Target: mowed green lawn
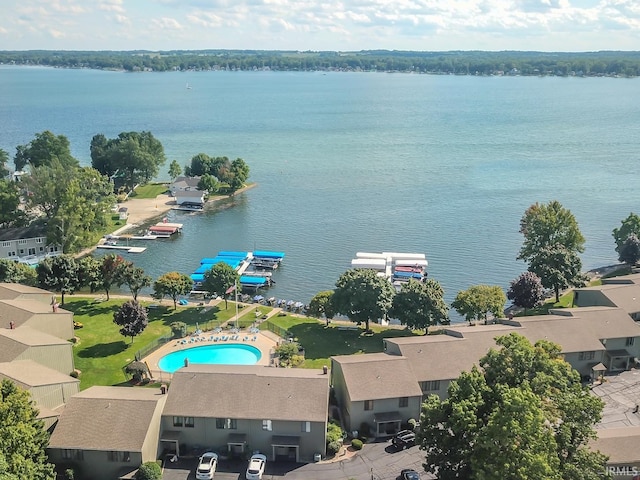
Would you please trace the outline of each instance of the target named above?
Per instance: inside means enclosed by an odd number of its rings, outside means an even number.
[[[66,296],[64,308],[74,313],[74,320],[83,324],[83,328],[74,331],[78,340],[74,347],[74,357],[75,367],[80,370],[81,390],[93,385],[116,385],[128,380],[121,369],[135,359],[135,352],[151,344],[158,338],[171,335],[170,323],[177,321],[187,323],[189,332],[194,332],[197,323],[200,329],[211,329],[235,315],[235,305],[230,302],[227,310],[223,302],[203,312],[203,307],[180,307],[174,311],[172,301],[165,300],[156,308],[149,309],[149,324],[142,334],[135,337],[132,344],[130,337],[125,338],[119,332],[119,327],[113,323],[113,314],[126,299],[114,299],[97,303],[94,298],[80,298]],[[142,305],[149,305],[148,301]]]
[[[325,322],[312,318],[308,318],[290,315],[271,317],[270,321],[280,327],[289,331],[294,338],[305,350],[305,357],[304,368],[319,368],[330,365],[329,357],[336,355],[345,355],[361,353],[374,353],[383,351],[383,338],[414,336],[414,332],[407,329],[383,327],[371,323],[372,334],[365,335],[363,327],[356,330],[342,330],[338,327],[346,324],[331,323],[327,327]],[[348,326],[355,326],[355,324],[348,324]]]

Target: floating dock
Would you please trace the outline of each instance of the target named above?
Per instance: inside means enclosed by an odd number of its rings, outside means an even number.
[[[197,286],[203,282],[205,273],[218,263],[223,262],[227,264],[236,270],[240,276],[240,284],[241,288],[246,289],[256,290],[261,287],[269,286],[275,282],[271,279],[272,273],[257,271],[260,269],[276,269],[284,257],[284,252],[264,251],[256,251],[252,252],[244,251],[221,251],[214,257],[206,257],[201,259],[200,266],[192,273],[191,278]]]
[[[128,253],[141,253],[145,251],[147,247],[142,247],[119,245],[108,245],[102,244],[104,245],[99,245],[95,248],[103,249],[124,251]]]
[[[426,268],[428,264],[425,254],[415,253],[384,252],[379,253],[357,252],[355,258],[351,262],[351,268],[366,268],[375,270],[380,276],[384,276],[398,288],[411,279],[419,281],[424,281],[427,276]]]

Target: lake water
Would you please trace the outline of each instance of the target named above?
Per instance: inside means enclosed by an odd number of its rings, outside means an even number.
[[[36,133],[47,129],[70,138],[73,154],[84,164],[90,164],[89,143],[98,132],[112,138],[124,131],[150,130],[163,144],[169,161],[161,170],[164,179],[171,159],[187,164],[196,153],[243,158],[251,167],[251,179],[258,186],[200,215],[171,212],[168,219],[186,224],[182,235],[172,240],[148,242],[147,252],[129,257],[154,277],[174,269],[190,275],[202,258],[221,250],[279,250],[287,254],[269,295],[306,302],[318,291],[330,289],[358,251],[395,251],[427,253],[430,276],[441,283],[450,302],[458,291],[480,283],[506,286],[527,267],[515,259],[522,243],[518,222],[529,205],[556,199],[573,212],[588,243],[582,258],[585,270],[617,262],[611,231],[632,211],[638,211],[637,172],[640,148],[640,79],[435,76],[373,73],[245,72],[127,73],[0,66],[0,146],[13,156],[17,145],[28,143]]]

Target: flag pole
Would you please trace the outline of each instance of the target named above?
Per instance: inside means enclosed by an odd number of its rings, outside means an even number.
[[[234,327],[237,327],[238,325],[238,303],[237,284],[237,280],[234,280],[234,284],[235,302],[235,311],[236,309],[235,316],[235,320]]]

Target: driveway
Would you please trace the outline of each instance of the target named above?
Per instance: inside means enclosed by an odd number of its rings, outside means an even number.
[[[360,480],[395,480],[403,468],[412,468],[419,472],[423,471],[422,466],[424,455],[416,446],[397,452],[391,446],[389,441],[377,443],[365,444],[362,450],[351,457],[336,461],[305,464],[295,464],[279,462],[267,462],[267,467],[263,480],[347,480],[351,479]],[[167,463],[162,480],[195,480],[195,468],[198,460],[194,458],[181,458],[176,464]],[[244,474],[246,467],[246,462],[233,461],[221,461],[215,475],[215,480],[244,480]],[[425,480],[436,478],[423,472],[420,477]]]

